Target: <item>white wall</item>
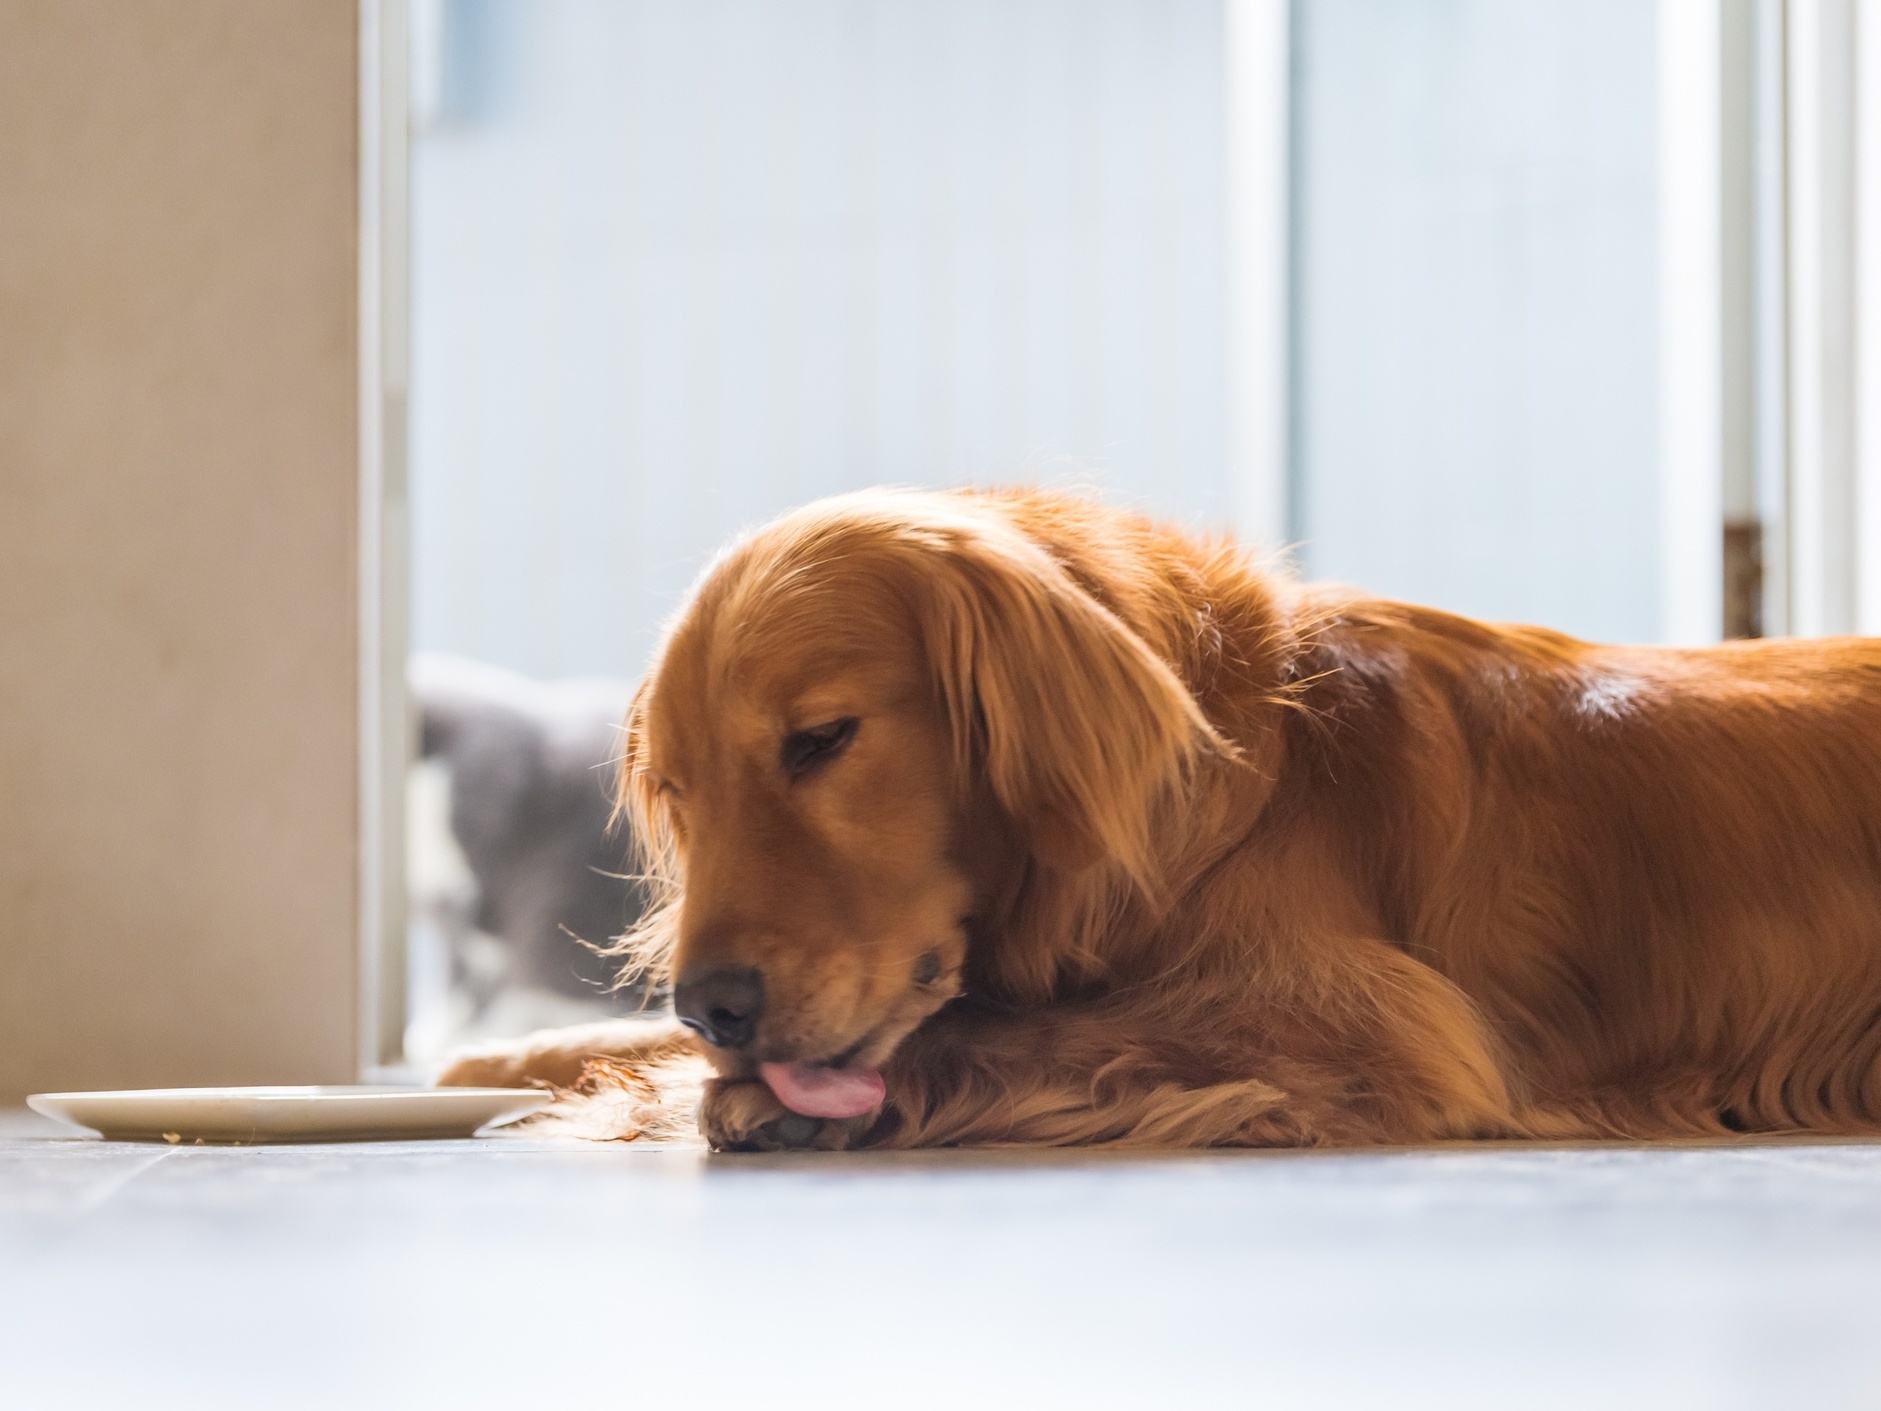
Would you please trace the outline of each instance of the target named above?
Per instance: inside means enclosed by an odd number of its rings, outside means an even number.
[[[1656,9],[1637,0],[1299,0],[1295,7],[1295,529],[1310,573],[1490,618],[1535,621],[1599,639],[1654,640],[1661,637],[1656,246]]]
[[[1262,105],[1224,91],[1246,34],[1250,0],[697,0],[425,1],[419,87],[428,93],[415,154],[414,645],[482,657],[534,674],[637,673],[665,613],[715,546],[739,528],[823,492],[883,481],[1080,479],[1203,526],[1254,520],[1247,465],[1272,442],[1249,418],[1234,341],[1248,339],[1249,171],[1271,166],[1241,130]],[[1537,621],[1595,638],[1663,641],[1715,616],[1717,524],[1679,532],[1667,474],[1667,346],[1661,340],[1663,221],[1660,8],[1633,0],[1295,0],[1292,9],[1292,332],[1288,530],[1309,573],[1486,617]],[[1700,584],[1681,617],[1671,578]]]
[[[716,546],[739,528],[818,495],[866,484],[1069,477],[1205,525],[1225,524],[1235,504],[1227,474],[1221,0],[796,0],[556,0],[527,6],[436,0],[421,12],[419,87],[430,95],[414,154],[414,647],[465,653],[537,674],[638,672],[664,614]]]

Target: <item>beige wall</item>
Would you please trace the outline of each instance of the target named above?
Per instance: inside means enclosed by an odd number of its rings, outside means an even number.
[[[0,1103],[37,1088],[350,1079],[355,1050],[356,7],[345,0],[163,0],[0,0]]]

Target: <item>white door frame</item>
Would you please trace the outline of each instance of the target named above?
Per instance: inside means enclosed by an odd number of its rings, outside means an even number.
[[[358,611],[358,1066],[363,1077],[402,1061],[406,1010],[404,797],[412,733],[405,692],[408,617],[407,392],[409,381],[409,8],[407,0],[359,0]]]
[[[1782,47],[1783,207],[1785,222],[1785,508],[1788,521],[1787,630],[1801,636],[1881,631],[1881,358],[1869,352],[1881,348],[1881,7],[1875,0],[1761,0],[1779,17],[1770,27]]]
[[[1226,117],[1228,262],[1228,442],[1234,526],[1244,541],[1271,552],[1285,547],[1289,532],[1290,286],[1290,177],[1291,32],[1289,0],[1226,0],[1224,11],[1224,85]]]
[[[1668,640],[1700,643],[1718,635],[1723,515],[1753,507],[1762,532],[1765,635],[1881,632],[1881,358],[1862,355],[1881,341],[1881,0],[1660,0],[1662,579]]]
[[[1725,422],[1723,33],[1720,0],[1660,0],[1658,15],[1659,61],[1659,340],[1661,637],[1668,642],[1693,645],[1717,640],[1722,634]]]

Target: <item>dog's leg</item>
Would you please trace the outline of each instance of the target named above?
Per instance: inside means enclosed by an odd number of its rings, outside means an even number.
[[[694,1036],[671,1018],[650,1019],[625,1018],[541,1031],[519,1038],[463,1049],[451,1055],[437,1080],[439,1085],[512,1087],[551,1085],[564,1088],[574,1086],[589,1059],[606,1058],[631,1063],[649,1063],[697,1051]]]
[[[1134,1033],[1116,1014],[1062,1015],[1042,1035],[969,1025],[952,1036],[938,1030],[890,1082],[893,1110],[872,1130],[853,1134],[859,1144],[905,1147],[974,1143],[1049,1145],[1111,1144],[1141,1147],[1348,1145],[1407,1143],[1513,1134],[1514,1126],[1499,1084],[1483,1082],[1473,1063],[1385,1033],[1348,1033],[1289,1052],[1255,1036],[1222,1044],[1174,1042],[1159,1028]],[[1088,1037],[1065,1035],[1085,1022],[1097,1031]],[[951,1040],[961,1046],[950,1056],[934,1051]]]
[[[1461,992],[1427,967],[1380,943],[1351,944],[1310,983],[1229,1006],[1199,1007],[1179,993],[1139,992],[1123,998],[1014,1014],[963,1008],[941,1011],[906,1040],[885,1069],[889,1096],[878,1115],[844,1121],[821,1121],[788,1113],[762,1084],[746,1081],[709,1083],[700,1116],[706,1137],[716,1146],[743,1149],[939,1146],[956,1144],[1113,1145],[1164,1147],[1405,1143],[1517,1133],[1504,1083],[1479,1019]]]

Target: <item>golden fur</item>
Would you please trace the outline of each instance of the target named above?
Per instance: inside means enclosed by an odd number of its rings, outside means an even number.
[[[631,944],[666,978],[726,963],[758,967],[770,1000],[749,1051],[714,1050],[699,1121],[718,1146],[920,1146],[955,1143],[1202,1145],[1400,1143],[1467,1137],[1665,1137],[1741,1131],[1861,1132],[1881,1127],[1881,640],[1774,641],[1685,650],[1592,646],[1540,628],[1495,626],[1263,573],[1240,550],[1057,493],[865,493],[808,506],[723,555],[675,625],[632,708],[621,790],[669,895]],[[685,1035],[642,1028],[544,1036],[459,1061],[445,1081],[573,1080],[592,1054],[641,1063],[688,1050]],[[888,1086],[880,1111],[844,1121],[792,1118],[753,1073],[757,1058],[879,1066]],[[848,749],[804,778],[779,770],[780,739],[844,716],[860,721]]]

